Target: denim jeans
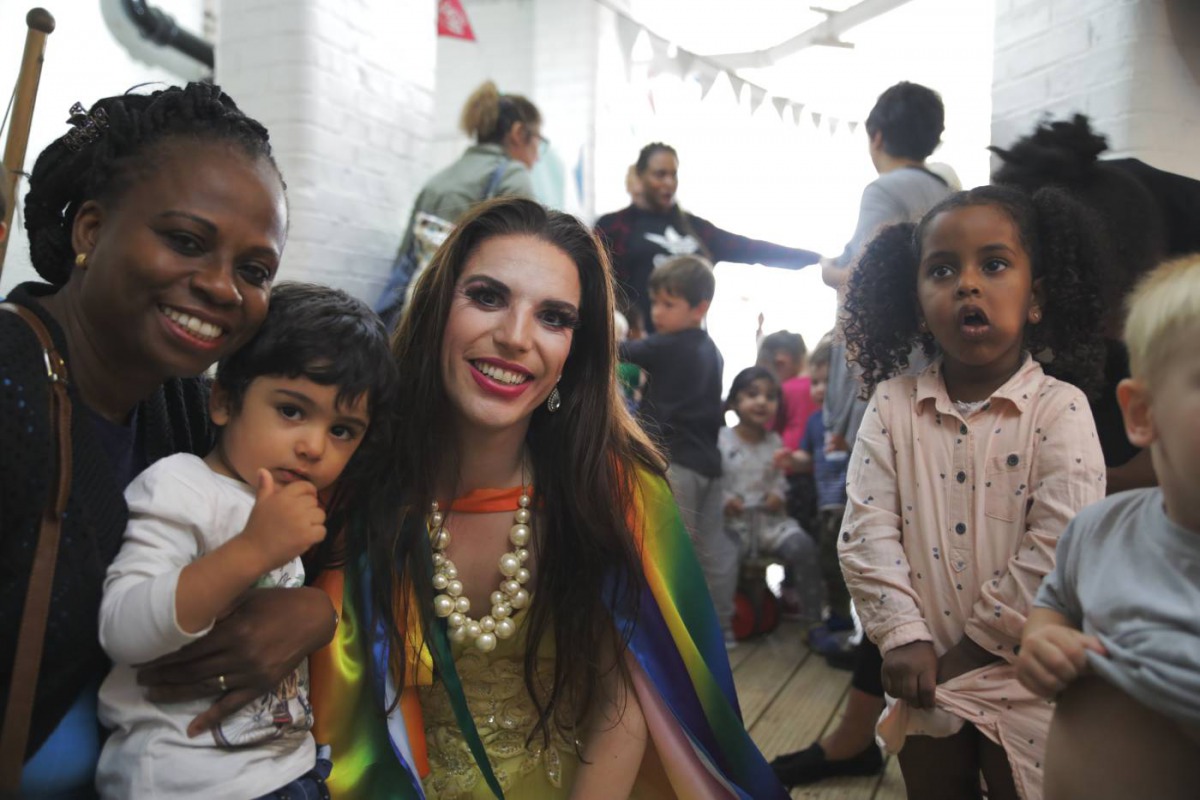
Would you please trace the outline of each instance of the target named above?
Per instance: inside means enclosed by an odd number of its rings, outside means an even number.
[[[262,796],[257,800],[330,800],[331,796],[326,784],[326,780],[330,774],[332,767],[330,746],[320,744],[318,748],[314,767],[303,775],[274,791]]]

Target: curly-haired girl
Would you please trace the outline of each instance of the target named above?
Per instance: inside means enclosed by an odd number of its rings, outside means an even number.
[[[1093,245],[1092,218],[1064,194],[1049,189],[1030,196],[1005,188],[983,187],[950,196],[917,224],[887,228],[868,247],[851,282],[847,302],[846,342],[874,395],[854,449],[848,480],[848,505],[839,544],[843,572],[867,634],[883,653],[882,682],[893,703],[878,727],[890,751],[898,753],[909,797],[978,797],[981,772],[992,798],[1041,798],[1041,758],[1052,708],[1016,682],[1016,649],[1034,592],[1053,565],[1056,540],[1075,512],[1104,494],[1104,463],[1083,390],[1098,381],[1103,356],[1097,324],[1107,256]],[[897,377],[917,343],[935,360],[921,375]]]

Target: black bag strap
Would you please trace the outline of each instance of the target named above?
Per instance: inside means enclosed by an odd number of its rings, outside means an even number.
[[[41,659],[63,517],[71,487],[72,458],[70,436],[71,411],[66,364],[41,320],[31,310],[12,303],[0,303],[0,310],[18,315],[32,329],[41,346],[49,384],[49,417],[52,446],[57,446],[56,471],[52,468],[48,501],[43,513],[21,619],[0,740],[0,797],[17,797],[26,752]]]

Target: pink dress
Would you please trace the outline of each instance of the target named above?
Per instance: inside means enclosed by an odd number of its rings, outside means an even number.
[[[899,752],[908,733],[942,737],[955,734],[966,720],[1007,751],[1021,797],[1032,800],[1042,797],[1042,757],[1053,706],[1022,688],[1015,678],[1016,647],[1032,601],[1044,576],[1053,568],[1056,543],[1068,522],[1081,508],[1104,497],[1105,467],[1088,401],[1078,388],[1047,376],[1028,355],[1016,374],[979,407],[964,417],[948,397],[937,361],[919,375],[892,379],[877,387],[854,447],[848,478],[848,506],[838,547],[843,573],[866,632],[883,653],[916,641],[931,641],[939,657],[965,636],[1002,659],[937,686],[935,710],[914,710],[902,701],[891,704],[878,728],[890,752]]]
[[[798,449],[806,426],[810,416],[821,407],[811,399],[811,377],[801,374],[782,383],[781,390],[782,407],[784,416],[784,425],[780,433],[785,448],[790,451]],[[768,427],[774,431],[775,424]]]

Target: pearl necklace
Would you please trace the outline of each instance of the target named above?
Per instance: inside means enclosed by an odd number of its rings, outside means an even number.
[[[444,554],[451,539],[437,501],[432,503],[428,526],[433,552],[433,588],[439,592],[434,598],[434,613],[441,618],[446,618],[451,641],[473,643],[480,651],[489,652],[497,646],[498,639],[507,639],[516,634],[516,626],[511,617],[514,611],[528,606],[530,594],[523,586],[530,578],[530,571],[523,566],[530,556],[527,546],[531,537],[530,497],[523,492],[520,497],[508,538],[514,548],[500,556],[498,567],[502,577],[498,590],[490,594],[491,612],[477,621],[469,618],[470,602],[463,594],[463,586],[454,563]]]

